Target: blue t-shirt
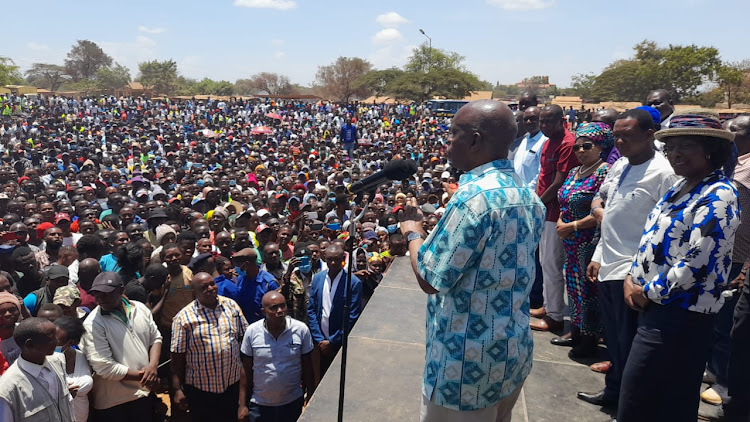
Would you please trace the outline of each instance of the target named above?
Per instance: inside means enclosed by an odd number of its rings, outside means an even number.
[[[341,138],[343,143],[355,143],[357,135],[357,130],[356,126],[349,124],[344,124],[341,129]]]

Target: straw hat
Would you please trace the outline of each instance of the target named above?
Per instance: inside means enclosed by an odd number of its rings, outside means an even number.
[[[658,130],[654,135],[657,140],[662,140],[669,137],[680,136],[704,136],[726,141],[731,142],[734,140],[734,133],[724,130],[718,116],[714,113],[708,110],[692,110],[683,114],[675,114],[672,118],[667,129]]]

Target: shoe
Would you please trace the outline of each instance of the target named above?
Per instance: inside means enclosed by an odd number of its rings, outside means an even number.
[[[534,309],[530,309],[530,316],[536,318],[541,319],[545,317],[546,315],[546,309],[543,307],[542,307]]]
[[[573,347],[577,345],[578,343],[578,339],[575,339],[571,337],[566,338],[563,336],[561,337],[557,337],[550,340],[550,343],[553,345],[565,347]]]
[[[568,354],[571,359],[577,359],[590,358],[598,356],[599,352],[597,344],[597,338],[593,336],[581,335],[579,344],[575,345],[572,350]]]
[[[614,398],[606,396],[604,390],[594,393],[577,392],[577,398],[581,400],[598,406],[607,407],[612,407],[616,406],[618,401],[617,398]]]
[[[706,369],[704,372],[702,382],[708,384],[715,384],[717,380],[716,381],[716,377],[713,373]]]
[[[564,321],[556,321],[549,317],[550,316],[546,316],[542,319],[530,322],[530,326],[532,330],[541,331],[548,331],[552,332],[557,331],[561,331],[564,327]]]
[[[701,420],[716,422],[720,422],[725,420],[724,412],[722,406],[712,406],[708,407],[700,407],[698,413],[698,419]]]
[[[708,388],[700,394],[700,397],[703,402],[716,406],[722,404],[722,399],[720,395],[712,388]]]
[[[589,367],[592,371],[605,374],[608,373],[611,367],[611,361],[603,361],[601,362],[597,362],[590,365]]]

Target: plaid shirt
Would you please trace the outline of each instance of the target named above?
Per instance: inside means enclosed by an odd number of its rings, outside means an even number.
[[[240,347],[242,337],[248,326],[240,308],[234,300],[219,296],[219,303],[215,309],[204,307],[196,300],[185,307],[175,316],[172,325],[172,336],[171,353],[186,353],[186,368],[185,383],[203,391],[215,393],[222,393],[230,386],[239,381],[241,372]]]

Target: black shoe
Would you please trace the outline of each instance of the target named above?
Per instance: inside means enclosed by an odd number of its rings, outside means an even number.
[[[578,341],[572,337],[567,338],[561,337],[557,337],[550,340],[550,343],[553,345],[565,347],[573,347],[577,345]]]
[[[579,344],[575,345],[569,353],[569,357],[573,359],[581,359],[597,357],[599,353],[597,342],[597,338],[590,336],[581,336],[580,339]]]
[[[606,396],[604,390],[594,393],[577,392],[577,398],[584,401],[598,406],[607,407],[613,407],[617,405],[618,399]]]

